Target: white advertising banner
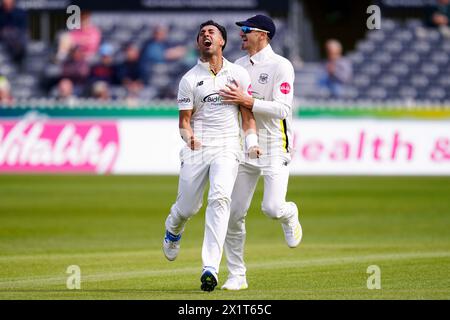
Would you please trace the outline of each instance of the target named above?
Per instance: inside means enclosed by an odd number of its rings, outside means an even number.
[[[118,174],[177,174],[179,170],[179,151],[184,144],[179,135],[177,119],[168,119],[158,118],[148,119],[100,120],[36,118],[0,120],[0,172],[28,172]],[[292,147],[291,174],[326,175],[330,174],[361,175],[450,175],[450,121],[440,120],[316,119],[294,119],[293,124],[293,141],[289,142]]]
[[[178,174],[180,162],[179,157],[179,152],[184,144],[180,136],[178,128],[178,121],[173,119],[155,119],[151,120],[124,120],[118,122],[118,128],[120,139],[120,151],[112,173],[125,174]]]
[[[363,119],[342,120],[338,119],[298,119],[293,122],[293,130],[291,174],[326,174],[365,175],[450,175],[450,121],[375,120]],[[179,151],[183,144],[178,133],[178,123],[174,120],[153,120],[133,121],[119,121],[119,132],[121,147],[113,172],[122,174],[135,173],[166,174],[177,174],[179,167]]]
[[[302,120],[294,121],[294,145],[292,167],[292,173],[307,174],[341,174],[430,175],[450,175],[450,121],[373,120],[365,119],[355,119],[353,120]]]

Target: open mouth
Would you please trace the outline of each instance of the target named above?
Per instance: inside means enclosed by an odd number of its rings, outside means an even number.
[[[212,43],[211,40],[207,39],[205,39],[204,43],[205,47],[209,47],[207,48],[211,47]]]

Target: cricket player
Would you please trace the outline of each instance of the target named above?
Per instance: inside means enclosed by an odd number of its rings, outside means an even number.
[[[298,246],[302,237],[302,230],[298,217],[298,210],[296,204],[285,200],[288,185],[291,144],[292,138],[291,131],[294,73],[293,66],[289,61],[273,51],[270,45],[270,41],[275,34],[276,28],[271,18],[263,15],[257,15],[245,21],[235,23],[241,28],[242,49],[247,51],[247,55],[239,59],[235,63],[244,67],[249,73],[252,81],[253,97],[245,96],[236,87],[228,87],[220,92],[224,102],[238,104],[252,111],[256,120],[258,131],[259,143],[265,154],[257,159],[247,159],[246,163],[240,165],[236,181],[232,195],[231,212],[225,246],[228,268],[230,272],[228,279],[221,289],[234,290],[239,290],[248,288],[246,278],[246,270],[244,262],[245,224],[245,217],[248,209],[260,175],[264,176],[264,194],[262,204],[262,211],[269,217],[281,222],[282,227],[287,245],[292,248]]]
[[[205,219],[205,230],[202,251],[203,268],[201,278],[201,290],[212,291],[217,286],[219,269],[230,213],[231,195],[237,174],[239,164],[244,154],[241,143],[241,132],[238,115],[240,111],[242,119],[242,128],[245,133],[245,151],[252,157],[257,157],[262,153],[258,146],[255,120],[250,110],[233,103],[224,103],[219,95],[219,91],[226,88],[239,88],[245,95],[250,96],[251,81],[248,72],[242,67],[234,64],[224,59],[222,53],[226,44],[227,36],[225,28],[211,20],[200,25],[197,40],[200,57],[198,64],[185,74],[180,81],[178,96],[180,134],[186,143],[180,154],[181,165],[177,200],[172,207],[165,223],[166,231],[162,250],[169,261],[175,260],[179,252],[181,236],[187,221],[198,212],[202,205],[202,200],[205,186],[208,180],[210,184]]]

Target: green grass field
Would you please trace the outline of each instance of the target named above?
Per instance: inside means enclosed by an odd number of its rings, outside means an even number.
[[[165,218],[176,195],[177,177],[131,176],[4,176],[0,177],[0,299],[450,299],[450,178],[430,177],[291,177],[288,198],[299,204],[304,235],[302,244],[297,249],[289,249],[285,244],[280,224],[265,217],[259,210],[262,194],[261,181],[248,216],[246,255],[249,289],[238,292],[215,291],[211,293],[200,292],[201,246],[203,237],[204,209],[188,223],[178,259],[173,262],[165,261],[161,247]],[[68,265],[80,265],[82,276],[81,290],[67,290],[66,284]],[[371,264],[381,267],[381,290],[367,290],[367,270]],[[219,286],[224,283],[227,273],[223,258]]]

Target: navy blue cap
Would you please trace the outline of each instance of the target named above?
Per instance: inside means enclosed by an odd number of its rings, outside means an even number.
[[[250,18],[249,18],[245,21],[236,22],[236,25],[241,26],[245,26],[257,28],[269,32],[268,36],[271,40],[275,34],[276,30],[275,24],[271,18],[264,15],[256,15]]]

